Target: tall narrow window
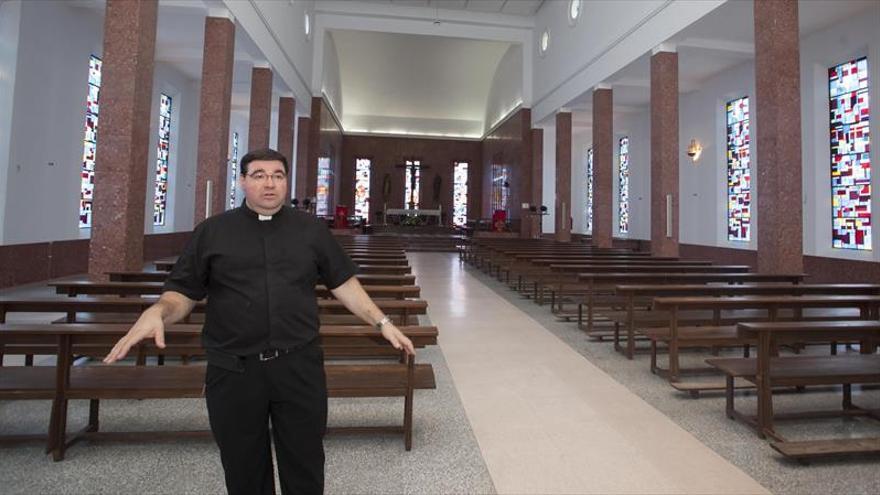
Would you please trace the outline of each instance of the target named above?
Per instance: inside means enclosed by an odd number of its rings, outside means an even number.
[[[618,193],[619,219],[619,233],[628,233],[629,229],[629,180],[630,176],[629,167],[629,137],[624,137],[619,140],[619,189]]]
[[[751,207],[750,140],[750,124],[749,97],[742,97],[729,101],[726,106],[727,140],[727,174],[728,204],[727,208],[728,230],[728,239],[732,241],[750,241]]]
[[[233,132],[232,137],[231,164],[230,194],[229,209],[235,208],[236,195],[236,191],[238,171],[239,136],[237,132]]]
[[[371,159],[356,159],[355,195],[354,210],[354,215],[361,218],[365,221],[369,221],[370,191]]]
[[[593,150],[591,147],[587,152],[587,163],[586,161],[587,168],[586,172],[587,176],[587,192],[586,211],[587,231],[592,233],[593,225]]]
[[[509,205],[510,193],[510,171],[508,166],[497,164],[492,164],[492,211],[503,210],[508,220],[510,217]]]
[[[316,216],[325,216],[329,215],[329,200],[331,173],[329,157],[320,157],[318,160],[318,171],[316,195]]]
[[[97,136],[99,108],[98,100],[101,83],[102,60],[92,55],[89,61],[88,90],[86,105],[86,114],[84,128],[84,146],[81,173],[81,193],[79,215],[79,228],[89,228],[92,224],[92,210],[95,176],[95,156]]]
[[[164,226],[166,221],[169,163],[171,125],[172,97],[160,93],[160,104],[158,138],[156,170],[154,197],[154,208],[153,221],[155,226]]]
[[[405,200],[404,208],[418,209],[420,200],[420,160],[406,160],[405,187]]]
[[[872,250],[871,225],[871,189],[868,76],[867,57],[862,58],[829,68],[832,201],[832,244],[834,248],[865,250]]]
[[[454,165],[453,190],[453,224],[457,226],[463,226],[467,224],[468,184],[468,162],[456,162]]]

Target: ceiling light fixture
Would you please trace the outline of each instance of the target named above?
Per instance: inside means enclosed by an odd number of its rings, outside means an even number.
[[[691,159],[693,163],[696,163],[699,159],[702,153],[703,149],[700,143],[696,139],[692,139],[687,149],[687,154]]]

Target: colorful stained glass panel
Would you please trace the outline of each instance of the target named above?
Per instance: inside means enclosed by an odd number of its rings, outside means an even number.
[[[468,163],[464,162],[456,162],[454,166],[453,189],[453,224],[457,226],[464,226],[467,222],[468,183]]]
[[[153,222],[156,227],[165,225],[167,210],[167,202],[170,147],[172,111],[172,97],[160,93],[160,104],[156,172],[155,178]]]
[[[92,55],[89,62],[88,86],[86,104],[86,114],[84,128],[83,153],[81,171],[81,181],[80,185],[81,191],[79,213],[79,228],[89,228],[92,224],[92,207],[95,179],[95,155],[97,138],[99,107],[99,97],[102,68],[102,60]]]
[[[618,197],[619,219],[619,233],[628,233],[629,229],[629,188],[630,174],[629,167],[630,163],[629,152],[629,137],[624,137],[619,140],[619,184]]]
[[[751,191],[749,97],[742,97],[726,103],[727,138],[727,205],[728,240],[746,242],[750,240],[751,226]]]
[[[867,57],[829,68],[829,107],[832,202],[832,244],[834,248],[865,250],[872,250],[871,207],[870,130]]]
[[[361,218],[365,221],[369,220],[370,185],[371,167],[371,159],[356,159],[355,182],[355,188],[354,215]]]

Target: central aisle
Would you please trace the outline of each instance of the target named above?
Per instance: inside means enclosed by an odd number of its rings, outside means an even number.
[[[498,493],[736,493],[769,493],[762,486],[570,348],[533,319],[503,299],[464,270],[455,253],[412,253],[408,254],[424,298],[429,302],[429,318],[440,330],[440,345]]]

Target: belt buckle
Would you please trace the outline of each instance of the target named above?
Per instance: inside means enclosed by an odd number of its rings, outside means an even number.
[[[280,351],[277,349],[270,349],[262,351],[258,355],[258,360],[262,362],[269,361],[274,359],[280,356]]]

